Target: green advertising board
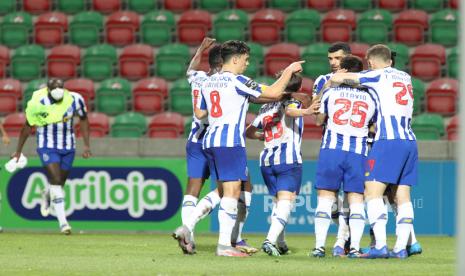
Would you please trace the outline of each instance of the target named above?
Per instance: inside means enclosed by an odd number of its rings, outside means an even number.
[[[171,231],[181,224],[181,216],[180,211],[187,178],[186,161],[182,159],[145,159],[123,158],[95,158],[87,159],[76,158],[65,187],[66,212],[71,225],[75,231],[97,230],[106,231]],[[43,218],[40,214],[40,204],[41,192],[47,182],[46,175],[38,158],[30,158],[28,166],[11,174],[5,171],[3,167],[0,171],[0,189],[2,196],[0,219],[0,226],[7,229],[58,230],[58,224],[54,215]],[[196,231],[208,231],[211,219],[207,218],[197,225]],[[206,183],[201,195],[206,194],[209,190],[210,184]],[[0,159],[2,166],[9,160]]]

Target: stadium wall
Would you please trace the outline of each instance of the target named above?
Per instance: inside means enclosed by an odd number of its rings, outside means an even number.
[[[184,155],[185,139],[156,140],[148,139],[106,139],[92,140],[93,158],[88,160],[77,158],[69,179],[66,191],[67,204],[66,209],[73,227],[80,230],[127,231],[172,231],[180,222],[180,207],[187,177]],[[419,141],[420,164],[419,169],[419,185],[413,189],[412,198],[415,209],[415,226],[417,234],[454,235],[455,221],[455,194],[456,178],[455,143],[443,141]],[[0,223],[5,229],[52,230],[57,228],[55,217],[42,218],[39,211],[40,191],[46,180],[44,172],[40,166],[40,161],[36,158],[34,138],[26,144],[24,153],[31,158],[27,168],[10,175],[4,170],[0,170],[0,190],[3,196]],[[305,161],[302,188],[287,228],[289,232],[307,233],[313,231],[313,213],[316,206],[316,194],[312,187],[314,179],[319,148],[319,141],[304,141],[302,149]],[[258,157],[263,145],[259,142],[250,141],[248,145],[249,168],[254,186],[252,205],[245,231],[256,232],[267,232],[271,202],[259,170]],[[218,227],[216,212],[197,226],[197,231],[216,231]],[[7,156],[14,150],[15,140],[11,146],[0,148],[0,161],[3,165],[8,160]],[[394,218],[390,215],[389,232],[394,234]],[[208,191],[204,188],[203,195]]]

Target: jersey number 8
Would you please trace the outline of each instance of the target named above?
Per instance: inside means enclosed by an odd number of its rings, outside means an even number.
[[[212,117],[217,118],[222,116],[222,109],[220,103],[220,95],[218,91],[212,91],[210,94],[210,99],[212,104],[210,113]]]

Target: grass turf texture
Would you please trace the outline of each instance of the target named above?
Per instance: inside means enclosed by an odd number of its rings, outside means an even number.
[[[57,234],[15,233],[0,233],[0,274],[5,275],[143,275],[220,275],[231,274],[254,275],[296,275],[324,273],[335,274],[369,275],[373,274],[410,275],[453,275],[455,267],[455,238],[419,236],[424,251],[423,254],[411,257],[406,260],[389,259],[375,260],[345,259],[329,257],[318,259],[308,256],[309,251],[314,245],[314,237],[310,235],[288,235],[286,239],[293,254],[279,257],[271,257],[260,252],[249,258],[230,258],[213,256],[218,235],[199,234],[196,238],[198,254],[191,256],[183,256],[175,241],[167,234],[74,234],[68,237]],[[265,235],[245,235],[251,245],[259,247]],[[388,245],[393,245],[395,237],[389,237]],[[330,237],[327,244],[332,246],[334,238]],[[368,244],[368,239],[364,237],[362,245]],[[331,254],[331,247],[327,247],[327,254]]]

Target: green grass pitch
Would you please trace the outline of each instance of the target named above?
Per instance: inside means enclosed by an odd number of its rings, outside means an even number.
[[[423,254],[411,257],[406,260],[389,259],[375,260],[344,259],[329,257],[318,259],[308,256],[309,249],[314,245],[314,235],[288,235],[286,239],[293,254],[279,257],[270,257],[260,252],[249,258],[230,258],[213,256],[218,235],[208,234],[198,234],[196,238],[198,254],[191,256],[184,256],[169,233],[163,234],[92,234],[88,233],[65,236],[58,234],[18,233],[7,232],[0,234],[0,275],[308,275],[312,274],[339,275],[390,275],[452,275],[455,271],[455,238],[443,237],[419,236],[424,251]],[[259,247],[265,236],[246,234],[249,244]],[[331,246],[335,240],[331,235],[327,244]],[[388,245],[393,245],[395,237],[389,237]],[[362,244],[366,245],[368,241],[365,237]]]

